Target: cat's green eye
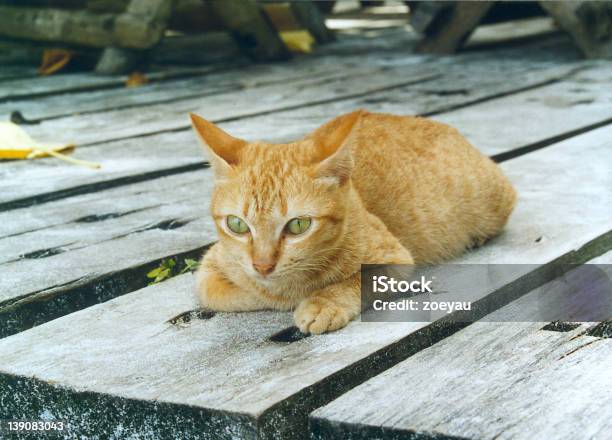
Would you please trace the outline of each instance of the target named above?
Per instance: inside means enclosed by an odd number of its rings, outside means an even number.
[[[229,215],[226,220],[226,224],[231,231],[237,234],[243,234],[248,232],[249,228],[245,221],[238,217],[231,215]]]
[[[303,233],[308,230],[311,224],[311,219],[307,217],[303,217],[301,218],[296,218],[292,219],[287,223],[286,228],[287,232],[293,235],[298,235]]]

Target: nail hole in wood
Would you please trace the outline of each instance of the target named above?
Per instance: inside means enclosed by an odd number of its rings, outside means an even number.
[[[82,217],[79,218],[75,220],[75,222],[82,223],[90,223],[107,220],[108,219],[113,219],[121,216],[121,214],[117,213],[108,213],[106,214],[94,215],[90,215]]]
[[[557,321],[553,321],[542,328],[542,330],[550,331],[563,332],[568,332],[578,328],[581,324]]]
[[[310,335],[302,333],[296,326],[292,326],[278,332],[273,335],[269,338],[270,341],[275,342],[292,343],[303,339],[308,337]]]
[[[589,329],[586,333],[590,336],[598,337],[603,338],[612,338],[612,321],[604,321]]]
[[[167,322],[173,325],[184,325],[195,320],[205,320],[210,319],[216,315],[215,311],[198,309],[185,312],[174,317],[168,320]]]
[[[48,257],[59,254],[64,252],[64,249],[58,248],[51,248],[35,251],[21,255],[20,258],[23,259],[39,259]]]
[[[189,222],[187,221],[183,221],[175,219],[173,219],[169,220],[163,221],[149,228],[149,229],[153,229],[170,230],[177,229],[187,224]]]

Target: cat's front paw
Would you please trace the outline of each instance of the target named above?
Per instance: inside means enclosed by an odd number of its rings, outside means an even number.
[[[304,333],[319,334],[340,329],[347,325],[350,320],[350,317],[347,311],[332,301],[326,298],[314,296],[304,300],[299,304],[294,313],[294,321],[297,327]]]

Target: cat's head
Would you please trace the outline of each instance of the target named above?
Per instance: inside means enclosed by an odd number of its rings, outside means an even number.
[[[302,140],[286,144],[273,144],[262,142],[249,142],[232,137],[213,124],[195,115],[191,115],[193,126],[208,153],[209,161],[214,170],[215,184],[211,204],[211,212],[216,223],[219,239],[228,260],[261,285],[270,287],[281,280],[304,281],[330,266],[339,239],[345,232],[345,221],[353,160],[350,136],[363,111],[357,111],[330,121]]]

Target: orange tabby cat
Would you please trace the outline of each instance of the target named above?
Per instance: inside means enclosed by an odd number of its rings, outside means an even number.
[[[453,128],[427,119],[371,113],[361,110],[337,117],[302,140],[287,144],[243,141],[232,137],[211,123],[195,115],[191,115],[194,128],[207,148],[216,179],[210,209],[216,223],[219,240],[204,257],[197,275],[197,288],[202,306],[221,311],[244,311],[270,308],[285,310],[294,309],[295,324],[305,333],[321,333],[341,328],[360,313],[360,267],[361,263],[432,264],[457,256],[467,248],[481,244],[501,231],[515,204],[515,191],[495,163],[476,150]]]

